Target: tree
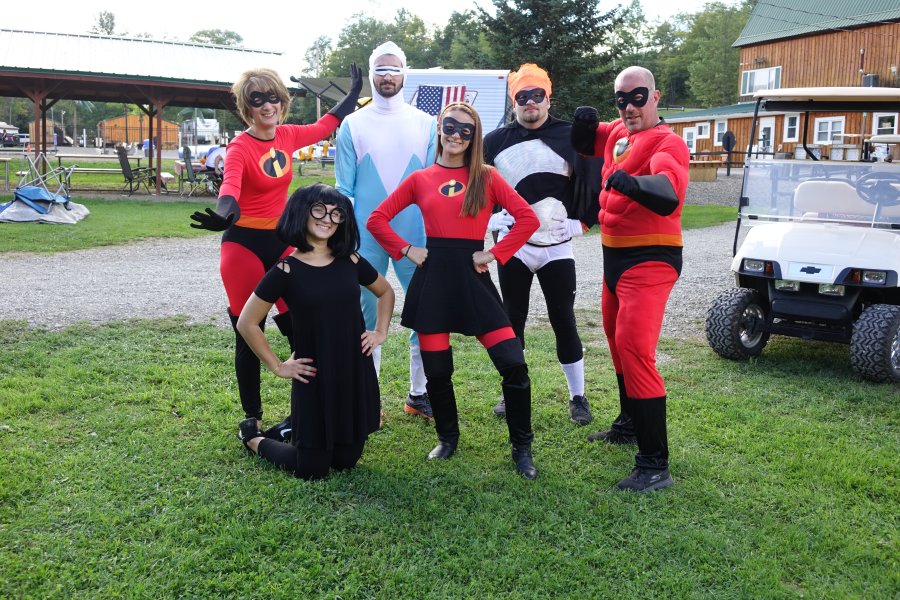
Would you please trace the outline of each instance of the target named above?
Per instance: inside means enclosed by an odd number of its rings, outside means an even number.
[[[304,57],[308,66],[307,72],[313,76],[319,77],[331,50],[332,46],[331,39],[324,35],[318,37],[306,51]]]
[[[197,43],[222,45],[225,46],[240,46],[243,42],[242,36],[232,30],[220,29],[205,29],[196,32],[190,36],[189,41]]]
[[[354,62],[365,71],[368,66],[369,56],[374,48],[388,40],[395,42],[404,50],[409,67],[424,68],[436,66],[433,36],[428,32],[423,20],[403,9],[399,9],[392,23],[386,23],[361,14],[354,15],[351,20],[340,32],[335,50],[327,58],[325,67],[322,71],[322,76],[346,76],[349,65]]]
[[[735,103],[738,96],[739,58],[739,49],[732,47],[733,41],[737,39],[747,22],[750,12],[750,4],[745,2],[743,6],[736,7],[726,6],[718,1],[707,5],[702,12],[694,14],[683,48],[685,57],[689,59],[687,68],[690,75],[689,86],[691,93],[703,106],[716,106]]]
[[[473,69],[494,68],[494,58],[479,16],[472,11],[466,11],[461,13],[457,12],[452,13],[443,29],[436,32],[432,46],[433,52],[433,61],[439,66],[450,69]]]
[[[597,48],[608,47],[611,32],[620,22],[615,10],[605,13],[599,11],[599,0],[492,0],[496,10],[496,16],[492,16],[482,9],[478,8],[497,68],[516,69],[522,63],[533,62],[547,70],[553,83],[554,114],[563,118],[570,117],[578,105],[592,104],[609,116],[615,115],[611,101],[613,72],[611,66],[615,51],[600,52]]]
[[[111,36],[114,35],[115,25],[115,17],[114,13],[106,11],[101,11],[96,17],[95,24],[88,31],[95,34]]]

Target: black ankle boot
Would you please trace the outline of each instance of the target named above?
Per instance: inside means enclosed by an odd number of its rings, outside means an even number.
[[[512,445],[512,458],[516,465],[516,469],[518,473],[527,479],[532,480],[536,479],[537,475],[537,470],[532,457],[530,446],[518,446]]]
[[[441,441],[427,456],[427,460],[448,460],[455,452],[456,448],[456,444]]]

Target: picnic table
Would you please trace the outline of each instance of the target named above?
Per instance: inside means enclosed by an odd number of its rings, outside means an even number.
[[[56,156],[58,162],[58,166],[62,166],[63,160],[70,161],[92,161],[99,160],[104,161],[117,160],[117,156],[95,154],[57,153]],[[135,161],[137,168],[140,168],[141,161],[144,157],[140,155],[132,155],[128,157],[129,161]],[[79,170],[84,170],[86,169],[79,168]]]

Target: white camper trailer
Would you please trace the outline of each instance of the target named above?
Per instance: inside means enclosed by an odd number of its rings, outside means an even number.
[[[405,101],[435,115],[446,103],[461,99],[473,105],[480,115],[485,135],[508,121],[507,115],[511,107],[507,85],[509,70],[467,69],[408,69],[403,90]],[[433,110],[426,110],[426,105]]]

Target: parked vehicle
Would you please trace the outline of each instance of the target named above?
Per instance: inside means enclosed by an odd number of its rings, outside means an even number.
[[[20,144],[19,138],[18,134],[10,132],[2,132],[0,135],[0,146],[6,147],[10,147],[19,146]]]
[[[422,86],[438,87],[442,89],[442,94],[446,94],[448,88],[465,86],[463,99],[474,106],[479,113],[482,123],[484,136],[508,121],[511,107],[507,87],[508,70],[472,69],[434,69],[407,69],[403,89],[404,99],[408,104],[417,105],[419,91]]]
[[[870,153],[864,151],[859,162],[817,159],[810,153],[807,160],[748,158],[745,165],[732,266],[737,287],[718,295],[707,312],[706,335],[711,348],[722,357],[738,360],[760,355],[772,334],[850,344],[850,360],[855,371],[869,380],[900,382],[900,162],[874,161]],[[900,88],[800,88],[758,91],[752,133],[767,112],[800,113],[807,130],[815,112],[900,112]],[[868,141],[896,146],[899,136],[878,136]],[[751,226],[739,248],[737,244],[741,226]],[[801,140],[811,140],[810,131],[803,131]]]

